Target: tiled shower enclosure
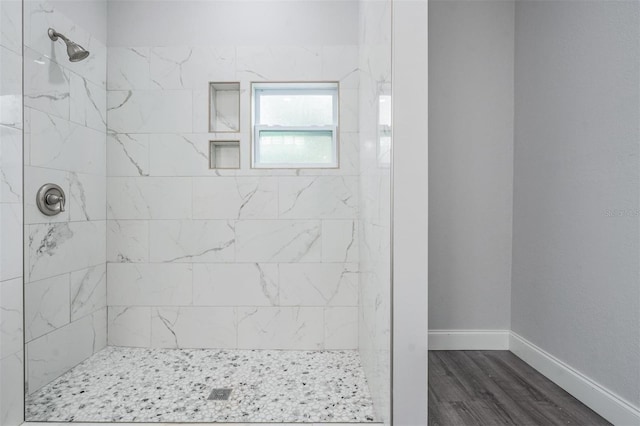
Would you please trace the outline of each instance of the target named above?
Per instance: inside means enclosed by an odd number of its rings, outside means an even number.
[[[21,388],[24,365],[27,421],[308,422],[388,422],[390,407],[390,339],[391,1],[124,1],[2,0],[2,110],[1,117],[2,157],[2,408],[0,424],[15,425],[22,412],[22,394],[5,390]],[[338,167],[252,168],[252,84],[260,82],[337,83],[336,131]],[[44,216],[36,205],[36,192],[45,183],[57,183],[67,195],[64,213]],[[64,43],[50,40],[46,30],[53,28],[91,52],[87,60],[69,62]],[[228,401],[207,399],[215,388],[232,389]]]

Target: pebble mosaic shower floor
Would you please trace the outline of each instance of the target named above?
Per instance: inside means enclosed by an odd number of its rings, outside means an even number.
[[[357,351],[279,351],[255,350],[165,349],[149,349],[108,347],[28,397],[26,403],[26,420],[32,421],[83,422],[273,422],[277,423],[348,422],[358,423],[375,422],[373,405]],[[207,400],[213,388],[233,388],[229,401],[213,401]]]

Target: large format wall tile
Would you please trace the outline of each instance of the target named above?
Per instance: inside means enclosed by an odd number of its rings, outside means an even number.
[[[151,343],[151,308],[147,307],[117,306],[112,306],[110,302],[108,309],[108,344],[113,346],[150,347]]]
[[[30,110],[30,165],[35,166],[104,176],[106,172],[105,157],[105,132],[92,129],[73,123],[61,118],[35,110]]]
[[[73,221],[106,220],[106,176],[82,174],[71,172],[68,176],[69,178],[70,190],[68,194],[68,205],[70,220]]]
[[[227,307],[179,307],[175,308],[167,307],[152,309],[151,326],[151,346],[166,348],[215,348],[220,349],[237,347],[237,339],[236,316],[235,308]]]
[[[324,313],[324,339],[325,349],[329,350],[340,349],[357,349],[358,339],[358,307],[337,307],[325,308]]]
[[[70,322],[70,307],[69,274],[61,275],[34,282],[27,283],[24,290],[25,306],[25,337],[28,342],[43,335],[62,327]]]
[[[107,273],[109,278],[108,299],[108,306],[183,306],[192,304],[192,266],[188,264],[141,264],[116,263],[108,265]]]
[[[149,261],[149,228],[150,222],[142,220],[107,220],[107,262],[142,263]]]
[[[236,232],[236,260],[240,262],[297,262],[301,261],[316,262],[320,260],[320,245],[321,227],[319,221],[290,221],[248,220],[237,222],[235,226]]]
[[[212,172],[209,168],[209,152],[208,154],[210,136],[206,134],[150,134],[149,155],[149,168],[151,176],[195,176],[212,174]]]
[[[277,178],[263,177],[265,178],[245,177],[211,177],[209,178],[194,178],[193,185],[194,209],[193,213],[194,218],[209,219],[276,219],[278,214]]]
[[[25,78],[24,87],[24,102],[25,106],[65,119],[69,120],[70,104],[70,75],[69,71],[46,57],[31,49],[26,47],[24,61],[24,74]]]
[[[106,264],[102,264],[82,270],[70,273],[70,309],[71,321],[74,321],[86,315],[107,307],[106,276]]]
[[[103,87],[97,85],[74,73],[70,73],[70,120],[76,123],[104,132],[106,128],[106,92]]]
[[[323,308],[291,307],[248,307],[246,308],[238,308],[238,347],[245,349],[278,349],[309,350],[322,349],[324,344],[323,315]]]
[[[150,57],[150,74],[152,86],[163,90],[188,88],[192,89],[205,88],[210,81],[227,81],[235,79],[236,57],[235,47],[194,46],[172,46],[170,47],[152,47]]]
[[[106,346],[106,309],[103,309],[45,335],[27,344],[28,379],[29,393],[39,389],[93,354]]]
[[[94,222],[78,222],[32,225],[28,226],[28,254],[27,277],[29,281],[33,281],[56,275],[81,269],[89,265],[97,265],[105,262],[106,232],[106,221],[96,221]]]
[[[280,300],[282,306],[356,306],[358,291],[358,264],[326,263],[309,264],[305,263],[279,264],[280,292]]]
[[[279,214],[280,218],[301,219],[323,218],[344,219],[355,219],[357,215],[358,198],[357,181],[356,177],[339,176],[341,177],[309,177],[279,178]]]
[[[109,48],[109,53],[107,170],[108,174],[108,293],[114,344],[169,347],[212,346],[284,349],[355,348],[358,342],[353,312],[358,303],[359,219],[359,183],[360,161],[358,99],[359,78],[358,45],[294,47],[138,46]],[[252,169],[250,165],[251,144],[250,82],[274,80],[340,81],[339,169]],[[240,81],[240,132],[209,134],[209,82]],[[213,140],[236,140],[240,141],[241,169],[209,169],[209,142]],[[226,338],[210,332],[214,316],[222,325],[235,318]]]
[[[138,90],[151,89],[150,68],[149,55],[150,57],[150,48],[146,47],[109,47],[107,69],[107,86],[108,90]]]
[[[150,262],[177,262],[184,263],[207,262],[233,262],[235,258],[235,230],[233,221],[207,220],[209,221],[195,220],[191,221],[150,221]]]
[[[107,145],[106,149],[107,155],[107,176],[149,176],[149,135],[143,134],[109,133],[107,137]]]
[[[107,178],[107,213],[109,219],[189,219],[192,215],[192,183],[190,178]]]
[[[151,90],[137,91],[109,91],[107,97],[109,130],[121,133],[189,133],[192,128],[192,96],[191,91],[173,91]]]
[[[322,262],[357,262],[359,258],[358,222],[351,220],[324,220],[322,223]]]
[[[23,342],[23,323],[22,278],[11,279],[0,283],[0,358],[4,358],[22,350]]]
[[[193,288],[194,304],[206,306],[279,306],[278,266],[274,264],[244,263],[236,263],[234,264],[194,264],[193,269]]]
[[[22,165],[23,160],[22,151],[22,132],[18,129],[2,126],[0,124],[0,203],[22,203],[22,184],[23,180]]]

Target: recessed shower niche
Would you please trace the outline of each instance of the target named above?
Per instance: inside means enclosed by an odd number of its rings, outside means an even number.
[[[209,106],[210,110],[209,123],[209,128],[210,132],[221,133],[231,133],[240,131],[240,83],[236,82],[211,82],[209,85]]]

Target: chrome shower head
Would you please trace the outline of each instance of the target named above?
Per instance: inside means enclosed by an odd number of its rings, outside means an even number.
[[[67,53],[71,62],[77,62],[83,60],[89,56],[89,51],[86,50],[81,46],[71,41],[66,37],[64,35],[57,32],[53,29],[49,28],[48,32],[49,38],[53,41],[57,41],[59,37],[64,41],[67,47]]]

